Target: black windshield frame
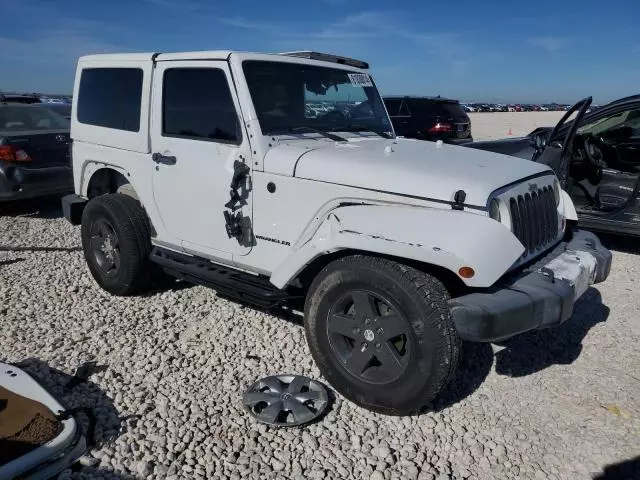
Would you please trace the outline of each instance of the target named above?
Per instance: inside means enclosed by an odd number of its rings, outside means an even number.
[[[382,99],[373,81],[370,77],[371,86],[354,85],[349,79],[349,74],[362,74],[361,71],[289,62],[261,60],[246,60],[241,63],[244,74],[260,126],[263,135],[277,135],[305,128],[328,132],[347,132],[362,135],[368,131],[378,135],[382,132],[393,135],[393,128]],[[321,98],[332,90],[336,92],[342,88],[351,88],[362,97],[358,101],[347,99],[337,99],[331,107],[331,100]],[[306,96],[309,92],[319,97],[314,102],[327,104],[326,111],[319,114],[311,109]]]

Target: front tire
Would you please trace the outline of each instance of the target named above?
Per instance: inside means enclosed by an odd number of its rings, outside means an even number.
[[[370,410],[386,414],[401,415],[416,413],[436,397],[448,383],[457,366],[460,347],[460,341],[452,321],[448,305],[449,296],[444,286],[436,278],[405,265],[382,258],[357,255],[337,259],[324,268],[314,280],[308,293],[305,308],[305,332],[312,355],[322,374],[337,391],[353,402]]]
[[[85,258],[92,276],[102,288],[112,294],[120,296],[129,295],[142,291],[148,287],[152,269],[149,258],[151,247],[149,222],[141,205],[136,199],[124,194],[107,194],[96,197],[89,201],[83,212],[81,228],[81,238]]]

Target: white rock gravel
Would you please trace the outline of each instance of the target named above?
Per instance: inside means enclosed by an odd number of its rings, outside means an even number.
[[[0,219],[0,359],[24,363],[26,370],[41,379],[71,406],[97,406],[97,446],[87,454],[76,471],[66,473],[60,478],[278,478],[311,479],[352,478],[378,480],[401,479],[585,479],[609,465],[640,456],[640,302],[636,285],[640,275],[640,256],[617,240],[611,279],[586,294],[569,323],[555,329],[521,336],[500,346],[466,345],[459,377],[430,413],[412,417],[389,417],[370,413],[338,397],[325,419],[301,429],[270,429],[253,421],[241,408],[242,391],[260,376],[291,372],[320,378],[308,351],[301,325],[220,298],[204,287],[182,286],[134,298],[113,298],[99,289],[90,276],[79,248],[79,228],[68,225],[56,207],[45,202],[33,202]],[[70,392],[62,388],[77,366],[89,359],[107,367]]]

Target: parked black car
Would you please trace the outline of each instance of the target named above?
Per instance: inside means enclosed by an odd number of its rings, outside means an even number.
[[[524,137],[502,140],[470,143],[466,146],[534,160],[551,166],[558,176],[564,189],[570,194],[576,207],[580,225],[594,230],[640,236],[640,94],[617,100],[590,112],[592,97],[585,98],[569,109],[555,127],[540,127]],[[568,120],[575,113],[575,119]]]
[[[5,103],[0,103],[0,202],[49,195],[66,193],[73,190],[73,179],[69,156],[69,121],[42,104]]]
[[[384,101],[397,135],[412,138],[435,141],[440,140],[447,143],[460,144],[472,141],[470,120],[464,109],[457,100],[438,97],[405,97],[385,97]]]

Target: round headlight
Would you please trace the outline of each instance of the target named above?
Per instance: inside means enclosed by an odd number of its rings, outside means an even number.
[[[553,188],[556,205],[557,206],[559,206],[560,200],[560,191],[561,189],[559,181],[557,179],[554,181]]]
[[[491,218],[499,222],[501,221],[500,209],[500,205],[498,200],[497,199],[493,199],[490,203],[489,209],[489,213],[490,217]]]

